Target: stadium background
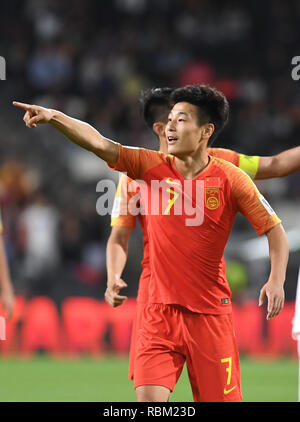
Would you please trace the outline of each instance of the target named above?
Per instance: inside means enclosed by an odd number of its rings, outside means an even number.
[[[18,308],[7,330],[8,340],[1,344],[0,366],[5,373],[7,356],[22,356],[41,349],[68,357],[77,350],[68,349],[63,317],[63,305],[69,297],[84,297],[103,301],[106,281],[105,249],[110,230],[110,216],[99,216],[96,211],[96,203],[100,195],[96,190],[98,180],[109,178],[117,182],[117,176],[101,161],[67,141],[51,128],[45,127],[33,131],[25,128],[19,112],[10,105],[13,99],[59,109],[75,117],[89,122],[108,137],[127,145],[157,148],[156,139],[145,126],[140,116],[139,97],[141,89],[156,86],[171,86],[203,82],[217,86],[228,96],[231,108],[230,123],[214,145],[252,155],[272,155],[299,144],[300,134],[300,84],[292,79],[292,57],[299,55],[299,38],[300,6],[298,1],[255,1],[250,2],[205,0],[120,0],[102,1],[12,0],[1,4],[0,27],[0,55],[6,58],[8,79],[0,82],[0,137],[0,195],[6,249],[15,291],[18,297]],[[290,337],[300,253],[300,172],[282,179],[256,182],[259,188],[279,215],[290,238],[291,250],[286,286],[286,311],[275,321],[266,324],[264,310],[257,308],[258,291],[268,275],[268,251],[265,239],[258,239],[253,229],[244,218],[238,216],[226,252],[228,275],[239,320],[238,332],[242,354],[248,357],[279,358],[286,357],[293,359],[296,372],[296,345]],[[131,297],[123,311],[119,309],[114,316],[102,302],[97,312],[103,320],[101,344],[89,349],[83,345],[77,352],[124,354],[128,352],[130,321],[133,312],[142,255],[142,234],[138,227],[132,235],[124,278],[128,283],[127,295]],[[42,324],[45,305],[31,300],[42,297],[50,299],[58,313],[60,336],[58,348],[55,337],[47,340],[41,334],[55,329]],[[35,303],[39,317],[32,317],[31,303]],[[30,339],[24,333],[26,328],[36,336]]]

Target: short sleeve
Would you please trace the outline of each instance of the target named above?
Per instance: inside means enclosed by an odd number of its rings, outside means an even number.
[[[135,228],[136,224],[136,216],[129,213],[128,207],[128,203],[130,199],[135,193],[133,192],[129,192],[128,186],[133,180],[122,174],[119,181],[116,193],[112,210],[111,219],[111,227],[120,227]]]
[[[237,204],[238,209],[247,219],[251,223],[258,235],[264,234],[276,225],[280,223],[281,221],[276,214],[268,202],[259,191],[249,176],[242,171],[234,168],[234,171],[231,172],[231,185],[232,193]]]
[[[137,180],[138,179],[143,180],[145,173],[153,167],[157,166],[163,162],[168,160],[168,156],[160,152],[146,149],[144,148],[140,148],[124,146],[118,143],[119,149],[119,154],[117,162],[114,166],[108,164],[109,168],[122,172],[126,172],[129,178]]]
[[[239,153],[229,149],[219,148],[209,148],[208,151],[209,155],[226,160],[226,161],[231,163],[238,167],[251,177],[253,179],[255,179],[258,170],[260,158],[259,156],[251,156]]]
[[[236,152],[229,149],[221,148],[209,148],[208,150],[208,154],[214,157],[223,159],[237,166],[239,165],[240,158],[240,154]]]

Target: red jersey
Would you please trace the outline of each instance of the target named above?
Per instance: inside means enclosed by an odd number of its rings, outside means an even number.
[[[116,226],[135,227],[136,216],[130,214],[127,209],[128,200],[131,196],[127,194],[128,188],[128,184],[133,181],[124,175],[122,175],[119,183],[112,215],[111,225]],[[151,273],[150,269],[149,244],[145,221],[145,216],[137,215],[144,235],[144,258],[142,263],[143,271],[140,279],[138,295],[138,301],[144,303],[148,302],[148,287],[152,285],[149,281]],[[258,167],[259,157],[248,157],[229,150],[212,148],[208,150],[209,154],[218,157],[223,157],[227,160],[233,162],[236,166],[240,165],[245,170],[254,177]],[[217,266],[219,269],[217,272],[219,279],[219,284],[222,279],[221,285],[225,286],[224,292],[226,292],[222,305],[227,305],[229,304],[230,291],[225,276],[225,264],[222,256]],[[214,197],[213,193],[218,191],[219,187],[208,190],[208,187],[205,189],[208,203],[214,201],[219,199]],[[174,300],[173,295],[169,295],[164,299],[169,303]],[[198,306],[184,304],[188,307],[198,311]],[[152,295],[152,300],[159,301],[156,295]],[[251,169],[248,163],[252,163]],[[224,306],[220,310],[226,308]],[[174,180],[174,173],[172,175]],[[124,213],[124,206],[126,209]],[[173,303],[179,303],[177,301]]]

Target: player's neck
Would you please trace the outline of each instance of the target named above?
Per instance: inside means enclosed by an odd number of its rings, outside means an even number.
[[[167,141],[165,136],[163,137],[159,136],[159,151],[165,153],[163,154],[168,154],[168,150]]]
[[[181,173],[184,178],[188,179],[192,179],[196,177],[205,169],[209,162],[209,158],[206,146],[205,148],[199,148],[194,154],[180,157],[175,157],[174,162],[177,170]]]

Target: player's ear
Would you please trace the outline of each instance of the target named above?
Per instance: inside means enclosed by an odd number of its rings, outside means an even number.
[[[202,138],[207,139],[209,139],[212,135],[215,129],[214,125],[212,123],[208,123],[204,125],[204,129],[202,133]]]
[[[165,124],[161,122],[155,122],[152,127],[155,134],[160,137],[161,136],[163,136],[165,131]]]

